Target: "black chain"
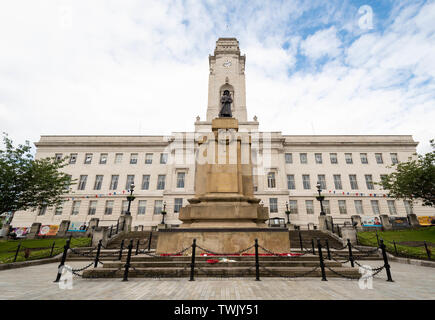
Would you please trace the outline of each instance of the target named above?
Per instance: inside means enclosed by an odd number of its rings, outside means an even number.
[[[326,268],[335,274],[341,277],[353,280],[359,279],[362,277],[358,276],[358,277],[346,275],[338,272],[329,267],[325,265]]]
[[[366,270],[368,270],[375,271],[375,272],[379,270],[381,270],[386,266],[381,266],[376,268],[372,268],[370,269],[366,268],[362,265],[356,261],[354,261],[358,266]]]

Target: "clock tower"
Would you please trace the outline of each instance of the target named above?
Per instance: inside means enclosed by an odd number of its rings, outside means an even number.
[[[207,121],[211,121],[218,116],[221,108],[220,100],[225,90],[230,92],[233,102],[231,106],[232,116],[240,122],[247,122],[245,79],[245,55],[240,55],[239,43],[236,38],[219,38],[216,43],[214,54],[209,56],[209,69],[210,67],[208,94]]]

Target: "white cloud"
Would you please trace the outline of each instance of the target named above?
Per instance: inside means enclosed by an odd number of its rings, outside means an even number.
[[[334,26],[327,29],[323,29],[318,31],[312,35],[308,36],[301,44],[302,53],[312,59],[316,60],[325,56],[334,57],[340,54],[340,50],[341,42],[337,35],[337,31]]]

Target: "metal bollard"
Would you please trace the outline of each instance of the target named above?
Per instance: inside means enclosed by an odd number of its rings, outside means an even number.
[[[94,267],[95,269],[98,265],[100,254],[102,244],[102,240],[99,240],[98,247],[97,246],[97,251],[95,259]]]
[[[300,244],[301,254],[303,251],[303,245],[301,233],[299,230],[299,240]]]
[[[256,275],[256,281],[260,281],[260,276],[259,265],[258,248],[258,239],[255,239],[255,259]]]
[[[319,256],[320,268],[321,266],[322,281],[327,281],[326,276],[325,267],[323,259],[322,250],[321,244],[319,239],[317,239],[317,243]]]
[[[136,248],[135,255],[138,255],[139,251],[140,239],[137,239]]]
[[[148,245],[148,253],[151,249],[151,245],[152,235],[152,231],[151,231],[149,236]]]
[[[426,241],[424,241],[424,244],[429,261],[430,259],[431,261],[431,252],[427,245]]]
[[[131,239],[129,244],[128,247],[128,251],[127,258],[125,266],[124,274],[122,282],[123,281],[128,281],[128,277],[130,265],[132,251],[133,245],[133,239]]]
[[[54,256],[53,255],[53,253],[55,245],[55,241],[54,240],[51,248],[50,257]]]
[[[121,242],[120,250],[119,253],[118,260],[121,260],[122,259],[122,255],[124,244],[124,238]]]
[[[315,254],[315,250],[314,239],[312,239],[311,243],[312,241],[312,254],[314,255]]]
[[[354,267],[354,258],[352,252],[352,246],[349,239],[347,239],[347,243],[349,254],[349,261],[351,262],[351,266]]]
[[[193,239],[192,248],[191,266],[190,279],[189,281],[194,281],[194,276],[195,262],[196,244],[196,239]]]
[[[384,262],[384,266],[386,270],[387,277],[387,281],[392,282],[393,282],[391,275],[390,268],[390,266],[388,262],[388,258],[386,252],[385,243],[384,245],[382,238],[380,241],[380,245],[382,252],[382,254]]]
[[[326,239],[325,242],[326,242],[326,246],[327,250],[328,260],[331,260],[331,256],[330,251],[328,239]]]
[[[12,262],[16,262],[17,257],[20,249],[21,247],[21,242],[20,242],[17,247],[17,249],[14,257],[14,261]]]
[[[58,268],[58,271],[56,279],[54,282],[59,282],[59,281],[61,277],[61,267],[63,267],[65,263],[68,251],[70,248],[70,240],[68,239],[64,247],[64,251],[61,260],[61,262]]]
[[[398,254],[396,244],[394,240],[393,241],[395,251],[395,255],[398,256]]]

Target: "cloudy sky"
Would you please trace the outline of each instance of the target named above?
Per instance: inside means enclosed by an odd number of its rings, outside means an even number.
[[[213,52],[217,38],[229,36],[238,38],[242,53],[247,55],[246,70],[248,119],[257,114],[262,131],[281,131],[285,134],[411,134],[419,143],[418,152],[430,151],[429,140],[435,136],[435,1],[368,0],[364,1],[264,1],[220,0],[198,1],[84,1],[80,0],[46,1],[4,0],[0,5],[0,130],[7,132],[16,142],[37,141],[42,134],[169,134],[173,131],[192,131],[196,115],[205,118],[207,102],[208,55]]]

